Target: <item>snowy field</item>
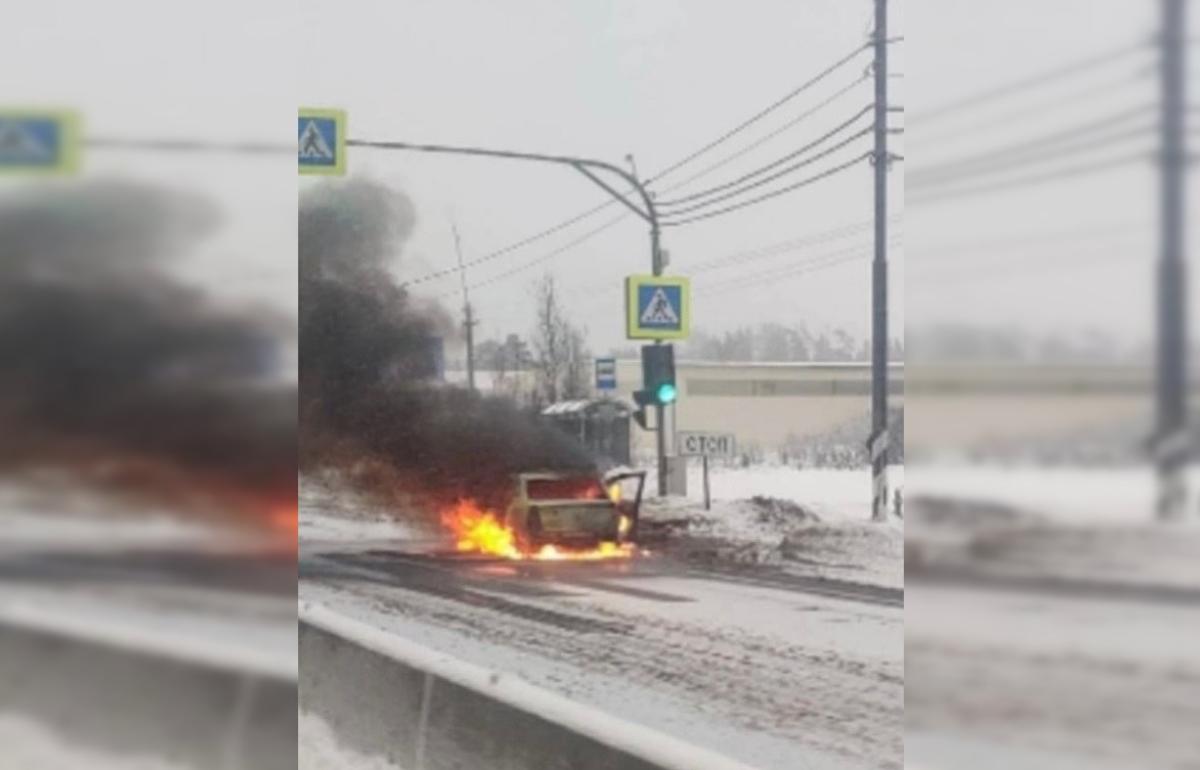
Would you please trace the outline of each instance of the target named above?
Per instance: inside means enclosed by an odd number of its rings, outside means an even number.
[[[1200,635],[1200,516],[1196,496],[1200,474],[1190,468],[1189,520],[1164,524],[1154,520],[1156,481],[1151,467],[1047,467],[1000,464],[916,466],[907,469],[909,580],[906,598],[906,758],[912,770],[953,770],[966,766],[989,770],[1013,767],[1095,770],[1199,767],[1200,747],[1194,726],[1200,722],[1200,653],[1194,642]]]
[[[1153,518],[1156,485],[1154,469],[1143,465],[1108,467],[1051,467],[1017,464],[995,465],[928,464],[909,467],[905,495],[911,499],[920,496],[934,496],[987,501],[1007,506],[1056,523],[1095,527],[1149,523]],[[1192,466],[1188,473],[1190,493],[1188,507],[1193,521],[1200,522],[1200,466]]]
[[[713,501],[731,501],[746,500],[756,496],[774,497],[798,502],[811,509],[825,522],[852,521],[868,521],[871,514],[871,474],[869,469],[801,468],[776,464],[762,464],[745,467],[728,467],[714,463],[710,468],[710,490]],[[687,499],[694,503],[703,503],[703,471],[699,461],[693,460],[688,463]],[[904,465],[888,467],[889,490],[904,489]],[[647,491],[655,490],[656,475],[652,470],[647,478]]]

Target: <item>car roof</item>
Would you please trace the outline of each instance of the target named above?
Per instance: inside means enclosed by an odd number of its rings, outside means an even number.
[[[554,480],[575,478],[576,479],[584,478],[599,481],[595,474],[585,471],[577,471],[573,472],[567,471],[560,472],[550,471],[532,471],[518,474],[518,477],[524,480]]]

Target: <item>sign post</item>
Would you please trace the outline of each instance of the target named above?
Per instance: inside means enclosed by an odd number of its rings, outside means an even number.
[[[705,509],[711,510],[711,500],[709,476],[709,456],[729,457],[736,453],[736,442],[734,434],[699,431],[679,431],[676,435],[676,445],[680,456],[700,456],[702,460]]]

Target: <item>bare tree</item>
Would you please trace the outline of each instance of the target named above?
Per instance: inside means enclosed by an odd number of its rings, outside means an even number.
[[[551,403],[568,398],[585,398],[589,393],[590,352],[587,348],[585,330],[572,324],[566,315],[559,300],[553,275],[545,275],[535,287],[536,309],[536,322],[532,342],[538,399],[542,403]]]

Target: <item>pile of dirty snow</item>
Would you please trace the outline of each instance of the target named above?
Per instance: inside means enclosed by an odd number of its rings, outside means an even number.
[[[807,505],[787,499],[758,495],[744,500],[716,501],[707,512],[703,506],[682,498],[650,499],[645,502],[643,516],[649,526],[659,525],[671,532],[668,550],[691,557],[698,554],[723,560],[773,565],[793,573],[901,588],[904,575],[904,533],[902,524],[896,521],[881,523],[847,520],[826,521]]]

